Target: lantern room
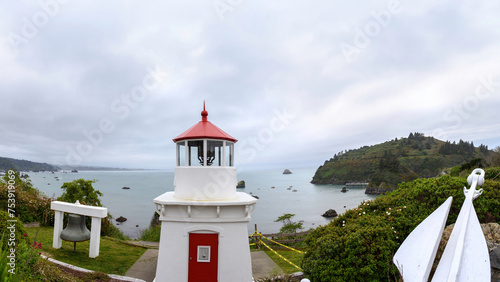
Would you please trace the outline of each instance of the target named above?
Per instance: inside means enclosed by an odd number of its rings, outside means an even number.
[[[178,166],[234,166],[234,143],[226,140],[220,140],[200,139],[198,140],[181,140],[176,143],[176,153],[177,157],[176,164]]]
[[[237,140],[216,126],[208,120],[208,113],[204,106],[201,114],[202,120],[172,140],[176,143],[176,162],[174,186],[175,186],[175,196],[182,199],[197,200],[217,200],[234,198],[236,194],[236,170],[234,167],[234,145]]]
[[[176,143],[176,166],[221,166],[230,167],[234,166],[234,144],[237,140],[207,120],[208,113],[205,109],[205,104],[202,113],[201,111],[202,120],[177,137],[172,140]]]

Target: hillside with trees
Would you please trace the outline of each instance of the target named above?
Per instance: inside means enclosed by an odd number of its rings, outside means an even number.
[[[56,171],[60,168],[59,167],[45,163],[40,163],[23,160],[14,159],[10,158],[0,157],[0,170],[6,170],[13,169],[17,171]]]
[[[348,182],[367,182],[371,188],[380,188],[384,190],[393,190],[398,183],[411,181],[418,178],[427,178],[437,176],[447,169],[473,162],[475,167],[481,167],[497,158],[499,153],[489,150],[487,146],[482,144],[476,148],[473,143],[461,140],[458,142],[442,141],[432,137],[428,137],[421,133],[410,133],[407,138],[397,138],[380,144],[369,146],[364,146],[358,149],[339,152],[317,169],[311,183],[316,184],[333,184],[342,185]]]

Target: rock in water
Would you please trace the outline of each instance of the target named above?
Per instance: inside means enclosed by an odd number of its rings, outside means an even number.
[[[130,189],[130,187],[124,187],[121,189]]]
[[[236,188],[245,188],[245,182],[243,179],[241,182],[240,180],[237,184]]]
[[[128,219],[122,216],[120,216],[120,217],[116,219],[116,221],[121,223],[122,222],[126,221]]]
[[[336,217],[338,216],[337,212],[333,209],[329,209],[329,210],[325,212],[322,216],[325,217]]]
[[[292,173],[289,169],[285,169],[283,173],[284,174],[292,174]]]

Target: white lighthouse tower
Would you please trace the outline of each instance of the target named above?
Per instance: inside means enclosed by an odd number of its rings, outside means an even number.
[[[237,140],[207,120],[208,113],[203,105],[202,120],[172,140],[176,143],[176,162],[174,186],[174,192],[167,192],[154,199],[161,222],[161,234],[156,275],[155,281],[190,282],[200,281],[209,282],[252,282],[252,273],[247,224],[250,219],[257,200],[248,194],[236,191],[237,179],[234,164],[234,145]]]

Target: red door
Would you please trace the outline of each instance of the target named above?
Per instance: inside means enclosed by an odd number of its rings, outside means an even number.
[[[189,233],[189,259],[188,282],[217,282],[218,272],[218,234],[194,233]]]

